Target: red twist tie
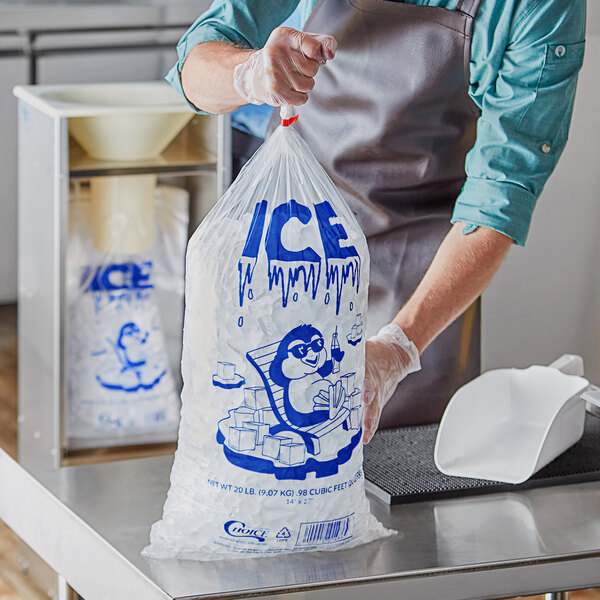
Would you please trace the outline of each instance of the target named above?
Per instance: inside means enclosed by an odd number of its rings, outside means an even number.
[[[281,120],[281,124],[283,127],[287,127],[296,122],[297,120],[298,122],[299,115],[295,115],[289,119],[283,119]]]

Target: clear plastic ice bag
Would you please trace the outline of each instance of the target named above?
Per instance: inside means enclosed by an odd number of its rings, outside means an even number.
[[[153,228],[151,245],[145,252],[133,253],[99,250],[95,245],[94,205],[89,190],[78,187],[70,203],[70,230],[67,257],[68,335],[68,435],[71,440],[108,439],[154,432],[174,433],[178,425],[180,407],[177,380],[179,370],[183,311],[184,259],[188,225],[188,193],[184,190],[169,186],[152,187],[150,222]]]
[[[179,440],[162,520],[153,525],[145,554],[154,557],[177,557],[203,560],[252,557],[307,550],[331,550],[358,545],[390,534],[370,513],[363,482],[362,459],[362,389],[364,374],[365,324],[369,271],[369,258],[366,239],[351,211],[300,135],[290,126],[279,126],[244,167],[239,176],[195,232],[188,245],[186,269],[186,299],[182,369],[184,383]]]

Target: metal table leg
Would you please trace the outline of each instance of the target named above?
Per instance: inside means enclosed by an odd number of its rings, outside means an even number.
[[[569,592],[559,592],[555,593],[551,593],[545,594],[545,600],[569,600]]]

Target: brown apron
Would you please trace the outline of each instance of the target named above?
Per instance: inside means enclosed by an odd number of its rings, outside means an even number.
[[[339,45],[335,59],[319,70],[308,103],[300,108],[297,128],[344,196],[367,236],[371,259],[371,276],[369,297],[368,335],[376,333],[381,326],[391,321],[418,285],[449,229],[452,209],[465,180],[465,157],[475,140],[478,111],[468,94],[472,25],[481,0],[459,0],[456,10],[385,0],[319,0],[306,25],[304,31],[334,35]],[[401,382],[382,415],[381,427],[437,422],[454,391],[480,372],[480,311],[478,302],[438,337],[422,355],[422,370]],[[279,115],[275,110],[272,126]]]

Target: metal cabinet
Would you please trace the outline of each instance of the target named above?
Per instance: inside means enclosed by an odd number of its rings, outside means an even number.
[[[19,460],[26,468],[58,468],[73,451],[94,450],[107,447],[154,444],[175,441],[173,431],[167,440],[150,432],[141,436],[93,441],[76,442],[66,433],[65,418],[68,401],[68,315],[66,278],[69,205],[69,181],[124,175],[148,175],[203,178],[206,172],[216,184],[206,196],[214,203],[230,180],[230,151],[229,116],[197,115],[159,158],[120,163],[95,159],[85,155],[82,163],[69,143],[69,118],[94,117],[100,112],[109,110],[106,105],[64,104],[54,98],[81,88],[68,86],[28,86],[15,88],[15,93],[19,98],[19,423]],[[165,82],[126,85],[132,98],[148,93],[151,98],[161,98],[160,89],[165,88],[178,100],[167,105],[171,111],[189,113],[187,106]],[[90,86],[95,94],[99,86]]]

